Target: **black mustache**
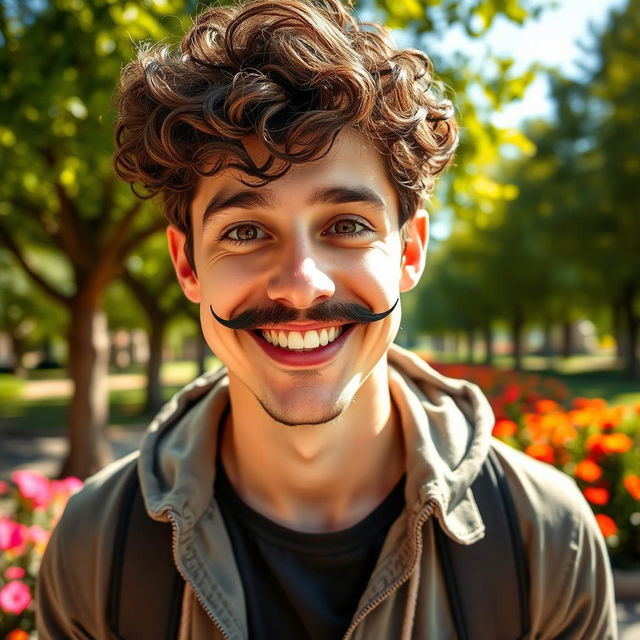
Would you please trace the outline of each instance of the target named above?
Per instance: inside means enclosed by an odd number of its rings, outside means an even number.
[[[235,330],[255,330],[261,327],[273,325],[285,324],[299,320],[313,320],[323,322],[337,322],[342,321],[366,324],[381,320],[391,314],[399,302],[398,298],[393,306],[381,313],[374,313],[356,303],[325,302],[304,313],[294,309],[277,304],[270,307],[248,309],[232,319],[226,320],[217,315],[210,304],[210,310],[214,318],[225,327]]]

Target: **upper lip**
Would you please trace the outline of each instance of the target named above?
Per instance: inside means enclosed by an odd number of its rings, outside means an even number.
[[[314,330],[328,329],[334,327],[339,327],[350,323],[344,322],[323,323],[321,322],[311,321],[307,323],[292,323],[284,325],[268,325],[259,327],[259,330],[266,331],[270,330],[275,331],[295,331],[302,332]]]

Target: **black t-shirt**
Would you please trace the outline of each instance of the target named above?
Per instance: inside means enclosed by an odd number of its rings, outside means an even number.
[[[222,464],[218,463],[215,491],[233,547],[245,594],[250,640],[337,640],[343,636],[351,621],[383,545],[387,532],[404,507],[404,477],[380,505],[363,520],[348,529],[329,533],[307,533],[292,530],[273,522],[246,505],[234,490],[224,471]]]

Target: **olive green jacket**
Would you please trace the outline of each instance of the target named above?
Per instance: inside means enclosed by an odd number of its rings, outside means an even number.
[[[589,508],[571,478],[490,438],[494,418],[486,399],[474,384],[443,377],[414,355],[393,345],[388,354],[390,392],[401,417],[406,453],[406,508],[392,527],[345,637],[357,640],[421,639],[442,640],[456,637],[434,541],[432,518],[437,518],[445,534],[461,544],[471,544],[484,536],[484,525],[470,488],[492,446],[499,457],[514,500],[529,562],[532,638],[602,640],[617,637],[612,581],[605,545]],[[37,588],[37,620],[40,639],[111,638],[105,614],[115,526],[120,509],[128,464],[135,455],[146,509],[152,518],[173,523],[174,560],[187,585],[183,601],[180,638],[194,640],[222,638],[242,640],[248,637],[243,589],[230,542],[213,492],[218,424],[228,405],[228,380],[223,370],[202,376],[170,400],[151,425],[138,452],[106,468],[88,481],[85,488],[72,498],[45,554]],[[492,640],[480,628],[469,631],[473,639]]]

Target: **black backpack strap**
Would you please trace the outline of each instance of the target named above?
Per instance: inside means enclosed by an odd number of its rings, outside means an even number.
[[[433,518],[435,538],[445,581],[453,620],[460,640],[467,640],[481,637],[487,640],[514,640],[526,638],[530,629],[529,579],[528,562],[514,504],[500,462],[491,448],[488,457],[471,488],[487,531],[482,539],[471,545],[460,545],[449,538],[442,530],[437,520]]]
[[[107,608],[108,622],[114,638],[121,640],[136,640],[144,638],[175,640],[178,634],[184,587],[184,581],[175,566],[173,559],[171,525],[151,519],[146,512],[137,474],[137,461],[133,461],[127,481],[121,509],[116,527]]]

